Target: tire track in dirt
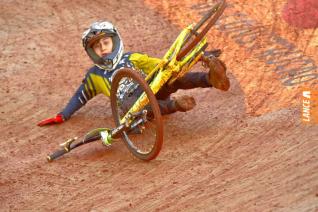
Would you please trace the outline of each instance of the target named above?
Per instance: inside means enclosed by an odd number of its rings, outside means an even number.
[[[238,191],[239,190],[243,190],[242,193],[244,193],[244,188],[240,183],[239,184],[237,179],[228,179],[228,177],[232,177],[235,176],[235,173],[230,173],[226,172],[229,174],[225,175],[222,175],[222,173],[216,173],[215,175],[219,176],[222,179],[226,179],[230,182],[232,181],[234,185],[236,185]],[[209,194],[202,198],[203,199],[197,197],[199,196],[196,196],[195,200],[201,199],[201,200],[204,199],[207,201],[201,205],[205,206],[208,204],[205,204],[212,201],[207,197],[212,197],[214,193],[209,193]],[[246,177],[246,171],[243,179],[240,180],[245,181],[252,183],[246,186],[246,188],[255,187],[255,185],[253,185],[254,181],[253,178],[250,182]],[[233,164],[233,167],[229,167],[229,171],[231,168],[235,168],[240,171],[240,167],[235,166],[238,164]],[[189,197],[192,191],[191,189],[189,192],[184,192],[184,194],[188,197]],[[266,176],[273,176],[273,174],[271,170],[270,170],[268,174],[263,174]],[[207,185],[207,183],[203,181],[198,183],[198,185]],[[218,188],[218,186],[213,184],[211,186],[214,190]],[[258,177],[252,172],[250,176],[254,178]],[[273,166],[275,166],[279,165],[282,161],[277,161],[277,164],[273,164]],[[222,194],[220,197],[218,192],[217,191],[216,196],[222,198]],[[226,152],[221,150],[223,149],[218,149],[218,152]],[[223,166],[227,164],[220,164],[220,167],[225,167]],[[279,169],[278,172],[278,176],[282,174],[281,173]],[[190,201],[188,198],[184,201],[191,202],[191,198]],[[283,179],[288,176],[281,176],[282,180]],[[256,161],[256,164],[260,165],[259,161]],[[240,158],[239,158],[234,157],[239,161],[240,161]],[[231,191],[235,191],[236,189],[230,189]],[[252,198],[251,202],[255,202]],[[255,157],[252,154],[251,157]],[[245,205],[243,204],[238,204],[241,205]],[[179,171],[181,170],[177,170],[177,172]],[[280,181],[276,181],[276,183],[278,182]],[[234,205],[238,203],[236,201],[236,203]],[[253,165],[252,167],[249,168],[253,168]],[[222,187],[222,183],[221,186],[219,187]],[[166,190],[166,187],[165,189],[162,190]],[[247,190],[246,193],[248,194]],[[228,209],[231,208],[230,206]],[[289,173],[286,174],[289,175]],[[166,198],[169,199],[169,197]],[[182,205],[182,203],[179,204]],[[199,189],[194,189],[197,190]],[[179,196],[181,195],[176,195]]]
[[[79,83],[90,63],[80,46],[80,34],[89,23],[96,20],[107,19],[117,24],[126,43],[126,50],[146,52],[155,56],[162,56],[181,28],[174,24],[181,20],[179,14],[183,11],[178,2],[171,2],[175,16],[169,21],[150,8],[141,1],[136,0],[128,2],[122,1],[106,3],[102,1],[42,2],[38,7],[31,1],[16,6],[11,14],[18,13],[26,7],[30,9],[12,21],[13,26],[21,26],[21,17],[28,16],[27,23],[33,31],[23,28],[31,39],[24,50],[28,53],[32,53],[27,72],[20,60],[10,71],[16,69],[16,75],[4,84],[10,88],[10,93],[1,92],[5,100],[1,104],[4,111],[0,118],[7,121],[0,131],[4,135],[1,143],[0,168],[7,173],[0,175],[0,192],[1,210],[48,210],[52,211],[69,210],[81,210],[138,211],[151,209],[168,211],[193,210],[249,210],[298,209],[313,210],[317,207],[316,188],[318,176],[312,170],[317,170],[317,146],[314,141],[317,136],[317,126],[310,127],[304,126],[298,121],[299,111],[294,109],[283,109],[260,116],[252,117],[246,114],[246,91],[255,98],[255,102],[247,102],[257,109],[267,103],[260,101],[266,90],[278,96],[285,93],[268,83],[271,74],[263,73],[259,82],[251,79],[250,72],[244,70],[248,65],[258,63],[249,59],[239,64],[240,59],[250,56],[241,54],[235,43],[217,31],[211,33],[218,38],[217,47],[225,46],[223,58],[237,58],[229,63],[229,68],[234,75],[230,75],[233,86],[229,92],[224,93],[207,89],[197,89],[183,93],[194,95],[199,103],[195,109],[185,114],[178,113],[165,118],[165,137],[163,150],[157,159],[149,163],[144,163],[132,157],[122,142],[115,143],[111,148],[106,148],[97,143],[81,148],[50,164],[45,161],[46,154],[58,147],[57,144],[72,136],[82,135],[90,129],[102,126],[113,126],[108,100],[98,98],[90,103],[65,124],[46,128],[39,128],[34,125],[37,121],[57,112],[66,102]],[[196,2],[186,1],[182,4],[189,8]],[[171,8],[170,2],[161,2],[165,9]],[[7,132],[16,128],[20,129],[18,135]],[[41,48],[33,50],[33,46],[36,41]],[[35,76],[37,80],[31,86],[29,82]],[[64,35],[63,29],[69,30],[70,34]],[[10,54],[15,52],[17,46],[13,46]],[[16,37],[17,44],[22,44],[20,38]],[[182,19],[185,25],[189,23],[186,19]],[[259,84],[262,89],[254,91]],[[52,14],[47,19],[43,14]],[[189,11],[188,18],[194,17]],[[291,107],[286,99],[286,107]],[[51,29],[44,29],[49,24]],[[9,57],[4,61],[10,63]],[[49,60],[41,60],[44,56]],[[5,75],[1,72],[0,79]]]
[[[179,169],[175,170],[176,172],[177,173],[181,173],[179,172],[183,170],[177,170]],[[170,190],[166,188],[165,188],[161,190],[167,191],[165,190]],[[197,183],[202,185],[206,183]],[[183,176],[180,176],[181,179],[183,179]],[[154,193],[156,194],[157,193],[155,189]],[[164,184],[165,186],[167,182],[165,182]],[[220,152],[225,152],[221,150]],[[137,204],[138,206],[138,201]],[[143,208],[138,208],[141,209]],[[180,166],[182,166],[181,164]],[[222,167],[221,165],[220,167]],[[173,178],[172,176],[171,178]],[[160,197],[159,199],[161,199]],[[168,197],[167,199],[169,199]],[[164,202],[166,202],[165,200]],[[255,176],[255,173],[254,174]]]

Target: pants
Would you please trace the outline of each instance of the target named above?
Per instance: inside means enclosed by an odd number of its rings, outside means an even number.
[[[174,101],[170,99],[170,95],[180,89],[191,89],[201,87],[201,88],[212,87],[212,86],[209,82],[207,77],[208,77],[207,73],[199,72],[194,72],[192,73],[190,72],[186,74],[183,77],[178,79],[173,83],[171,85],[165,84],[156,95],[161,113],[163,115],[169,114],[173,113],[177,111],[177,108],[175,106]],[[130,97],[125,98],[123,102],[123,110],[128,110],[137,99],[142,92],[140,90],[138,91],[137,91]],[[148,112],[149,110],[151,108],[148,108]]]

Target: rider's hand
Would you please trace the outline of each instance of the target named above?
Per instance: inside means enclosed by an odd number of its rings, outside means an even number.
[[[65,122],[64,121],[64,119],[62,114],[59,114],[55,116],[55,117],[47,119],[45,119],[39,122],[37,125],[41,127],[47,125],[57,124]]]

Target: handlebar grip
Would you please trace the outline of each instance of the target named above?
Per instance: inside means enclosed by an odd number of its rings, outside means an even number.
[[[63,148],[63,149],[58,150],[56,151],[52,154],[47,156],[47,158],[48,162],[52,162],[52,161],[68,152],[69,151],[65,151],[67,150]]]

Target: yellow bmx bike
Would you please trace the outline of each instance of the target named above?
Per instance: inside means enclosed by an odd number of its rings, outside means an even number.
[[[219,3],[215,4],[199,22],[195,25],[190,25],[184,28],[164,56],[159,64],[145,77],[141,75],[138,71],[126,68],[118,70],[114,75],[112,81],[111,96],[111,105],[112,113],[116,126],[114,129],[106,128],[101,128],[95,129],[86,134],[82,140],[78,142],[74,142],[76,138],[70,139],[61,145],[63,147],[47,157],[48,161],[52,161],[75,148],[84,144],[101,139],[105,145],[110,145],[113,139],[122,138],[131,153],[139,159],[147,161],[154,159],[159,153],[161,149],[163,141],[163,123],[158,103],[155,94],[167,83],[172,83],[186,73],[200,60],[202,56],[208,54],[206,50],[208,45],[206,34],[222,14],[226,6],[225,0],[221,0]],[[217,56],[215,52],[210,52],[210,56]]]

